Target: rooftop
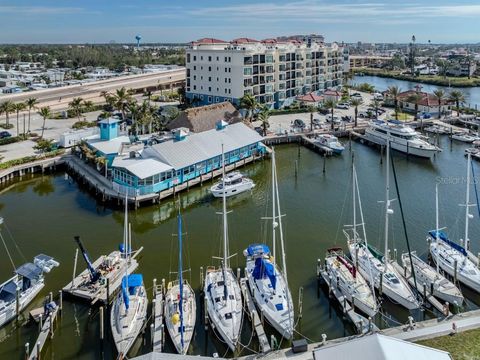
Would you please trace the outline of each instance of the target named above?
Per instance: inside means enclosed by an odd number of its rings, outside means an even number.
[[[127,136],[120,136],[107,141],[100,139],[100,135],[96,135],[86,139],[87,143],[97,150],[105,154],[113,154],[118,153],[124,143],[130,143],[130,138]]]
[[[144,179],[159,173],[167,171],[172,170],[172,167],[164,163],[151,158],[146,159],[141,156],[139,157],[131,158],[128,156],[121,157],[119,156],[113,160],[112,167],[123,168],[127,170],[131,173],[136,176],[140,179]]]

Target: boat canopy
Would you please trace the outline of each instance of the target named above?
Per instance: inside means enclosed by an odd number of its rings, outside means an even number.
[[[14,271],[16,272],[15,273],[25,278],[27,278],[31,280],[36,279],[42,274],[42,269],[36,265],[32,263],[27,263],[22,265]]]
[[[252,244],[254,245],[250,245],[247,249],[247,252],[248,256],[255,256],[266,255],[270,254],[270,250],[268,246],[264,244]]]
[[[467,256],[467,253],[465,249],[460,245],[450,240],[445,232],[441,231],[438,231],[438,238],[440,239],[449,245],[454,249],[460,252],[462,255]],[[432,230],[428,232],[430,236],[435,239],[437,238],[437,232],[436,230]]]
[[[374,247],[370,245],[367,245],[368,249],[373,256],[379,260],[383,262],[384,258],[384,254],[383,254],[378,250]]]
[[[129,295],[134,295],[136,288],[142,285],[143,283],[143,276],[140,274],[131,274],[127,276],[129,277],[124,276],[122,280],[122,294],[126,308],[128,309],[129,307]],[[127,288],[128,285],[128,290]]]
[[[255,261],[255,267],[252,274],[255,280],[256,279],[261,279],[267,276],[270,280],[271,284],[274,290],[276,287],[276,281],[275,270],[274,265],[265,259],[260,257],[258,257]]]
[[[8,282],[0,289],[0,292],[4,292],[6,293],[15,295],[16,293],[17,286],[15,282],[12,280]]]

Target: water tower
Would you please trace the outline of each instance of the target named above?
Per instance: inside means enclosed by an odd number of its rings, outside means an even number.
[[[139,35],[136,35],[135,37],[137,44],[137,49],[138,49],[140,45],[140,40],[143,38]]]

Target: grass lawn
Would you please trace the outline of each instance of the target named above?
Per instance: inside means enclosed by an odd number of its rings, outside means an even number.
[[[451,354],[454,360],[467,360],[480,359],[480,329],[466,331],[452,336],[445,336],[427,340],[419,341],[418,344],[423,345],[442,350],[447,351]]]

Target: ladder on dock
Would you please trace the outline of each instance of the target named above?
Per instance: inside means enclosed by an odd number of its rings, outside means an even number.
[[[417,291],[424,296],[426,300],[440,312],[445,315],[444,310],[445,312],[445,306],[431,294],[428,286],[425,287],[417,282]],[[392,264],[396,270],[406,278],[409,284],[413,288],[415,288],[415,282],[411,274],[411,270],[407,268],[403,268],[397,261],[391,261]],[[449,309],[447,316],[452,315]]]
[[[46,342],[49,336],[53,336],[53,329],[55,320],[59,310],[57,306],[47,317],[42,327],[38,337],[32,350],[28,358],[30,360],[37,360],[41,358],[41,353],[42,349]]]
[[[355,326],[358,333],[363,335],[372,332],[380,330],[376,326],[372,321],[357,313],[347,300],[347,299],[342,293],[336,286],[331,284],[331,280],[328,274],[324,269],[320,269],[319,272],[329,288],[329,290],[335,297],[339,303],[342,308],[343,312],[348,318]]]
[[[246,283],[246,278],[240,278],[240,284],[243,295],[246,302],[249,313],[252,321],[252,325],[257,336],[259,341],[260,349],[262,353],[266,353],[272,351],[266,334],[265,333],[260,317],[257,311],[251,294]]]
[[[164,313],[164,289],[162,285],[158,285],[154,284],[154,292],[153,315],[153,326],[152,330],[153,344],[153,352],[162,352],[165,339],[164,338],[164,327],[163,323]]]

